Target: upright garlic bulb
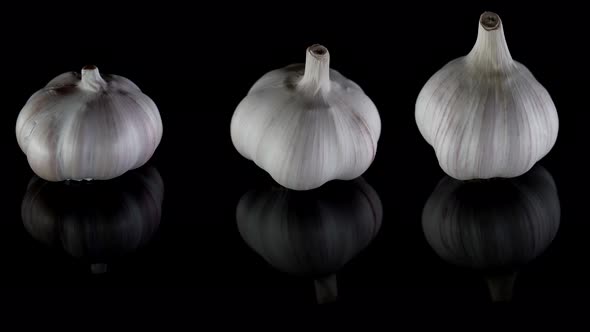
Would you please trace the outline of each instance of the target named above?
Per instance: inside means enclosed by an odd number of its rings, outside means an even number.
[[[16,134],[19,146],[26,155],[31,168],[40,177],[49,181],[92,179],[110,179],[121,175],[129,170],[137,168],[146,163],[152,156],[161,139],[162,133],[162,124],[159,112],[153,101],[147,96],[131,81],[123,77],[115,75],[100,75],[96,66],[87,66],[82,69],[82,73],[70,72],[57,76],[28,100],[18,117],[16,127]]]
[[[258,80],[236,109],[231,122],[231,137],[234,145],[241,155],[253,161],[272,176],[279,184],[294,190],[307,190],[316,188],[328,181],[336,179],[348,180],[356,178],[365,172],[374,159],[381,128],[380,118],[375,106],[359,86],[329,67],[330,55],[325,46],[313,45],[307,49],[306,63],[291,65],[268,73]]]
[[[486,12],[480,16],[478,36],[474,47],[468,55],[451,61],[430,78],[419,94],[416,104],[415,115],[418,128],[425,139],[434,149],[440,165],[448,175],[461,180],[500,177],[515,177],[524,173],[551,150],[556,140],[558,132],[558,118],[553,101],[544,87],[540,85],[526,67],[512,59],[506,43],[501,20],[495,13]]]

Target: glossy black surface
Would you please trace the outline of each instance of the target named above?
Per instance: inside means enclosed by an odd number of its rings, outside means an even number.
[[[3,101],[0,115],[3,186],[0,232],[1,287],[5,289],[41,289],[78,294],[94,290],[120,292],[125,289],[167,290],[196,302],[220,299],[249,303],[315,304],[319,302],[354,303],[439,303],[486,304],[498,299],[529,303],[584,299],[588,293],[590,254],[587,196],[588,89],[585,41],[590,29],[576,8],[553,5],[503,6],[491,3],[466,6],[423,6],[415,4],[402,8],[364,4],[317,7],[313,15],[301,6],[253,5],[228,11],[222,4],[195,11],[183,6],[161,6],[121,7],[88,11],[56,7],[15,10],[0,23],[5,60],[0,95]],[[489,9],[501,15],[512,57],[527,66],[553,97],[561,121],[557,144],[532,175],[509,181],[461,185],[444,176],[431,149],[418,132],[414,120],[414,102],[425,81],[445,63],[468,52],[475,41],[479,15]],[[234,108],[256,80],[268,70],[304,60],[306,46],[320,42],[331,50],[332,67],[359,84],[378,107],[383,124],[376,160],[358,183],[331,183],[315,192],[291,193],[277,187],[265,172],[240,156],[230,143],[229,124]],[[60,73],[80,69],[91,62],[103,71],[128,77],[158,104],[164,123],[163,141],[148,166],[107,184],[47,184],[35,179],[13,135],[17,114],[30,95]]]

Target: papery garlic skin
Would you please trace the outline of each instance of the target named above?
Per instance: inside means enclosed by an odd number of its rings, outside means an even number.
[[[231,123],[231,136],[233,144],[241,155],[253,161],[271,175],[273,179],[283,186],[295,190],[307,190],[319,187],[326,182],[334,179],[349,180],[356,178],[366,171],[374,159],[381,130],[380,118],[376,107],[359,86],[329,67],[329,52],[324,46],[315,45],[308,48],[305,65],[297,64],[269,72],[257,81],[235,110]]]
[[[559,123],[555,106],[549,94],[525,66],[513,60],[507,47],[500,18],[494,13],[487,12],[481,15],[477,40],[469,55],[451,61],[431,77],[418,96],[415,112],[416,123],[423,137],[434,149],[441,168],[449,175],[460,180],[515,177],[525,173],[551,150],[557,138]]]
[[[16,127],[16,134],[19,146],[26,155],[32,170],[41,178],[50,181],[93,179],[100,180],[112,179],[145,164],[152,156],[161,140],[163,128],[157,105],[131,81],[123,77],[115,75],[101,75],[95,66],[85,66],[81,74],[74,72],[65,73],[56,77],[29,99],[18,116]]]

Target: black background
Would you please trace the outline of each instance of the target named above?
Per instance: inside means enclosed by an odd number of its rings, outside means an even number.
[[[195,4],[117,5],[61,8],[54,6],[8,10],[1,21],[3,70],[0,142],[3,153],[3,216],[0,224],[1,288],[26,290],[57,289],[74,294],[111,291],[118,294],[150,292],[168,293],[195,303],[211,300],[314,305],[313,281],[294,277],[274,270],[242,241],[236,227],[235,209],[240,196],[269,177],[237,153],[230,140],[229,125],[233,111],[255,81],[267,71],[304,60],[306,47],[319,42],[331,51],[331,66],[360,85],[378,107],[383,125],[376,160],[363,177],[378,191],[385,210],[381,229],[374,241],[338,274],[340,303],[367,303],[450,302],[468,304],[490,302],[485,283],[478,273],[448,265],[433,252],[423,237],[420,219],[424,203],[443,175],[432,150],[419,134],[414,119],[414,104],[419,91],[430,76],[450,60],[468,53],[476,39],[479,14],[488,9],[501,15],[512,58],[526,65],[553,97],[560,119],[559,137],[553,150],[540,163],[550,171],[558,187],[562,210],[560,231],[548,250],[522,270],[515,285],[514,303],[582,299],[588,295],[590,252],[586,208],[587,75],[586,44],[589,28],[578,8],[543,4],[502,6],[495,4],[433,6],[425,3],[385,4],[318,4],[304,2],[287,5],[250,4],[243,6],[220,3],[203,7]],[[13,135],[16,117],[29,96],[61,72],[81,69],[86,64],[96,64],[102,72],[123,75],[136,83],[158,105],[164,125],[163,140],[150,164],[158,169],[165,183],[163,216],[157,233],[147,247],[110,265],[108,274],[92,275],[86,264],[35,241],[24,229],[19,208],[32,172]]]

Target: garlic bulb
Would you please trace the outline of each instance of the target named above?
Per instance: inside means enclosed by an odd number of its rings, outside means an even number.
[[[21,207],[21,213],[24,226],[30,235],[39,241],[51,246],[63,247],[71,256],[88,261],[91,265],[93,272],[103,272],[108,261],[134,251],[148,243],[159,226],[163,198],[164,184],[157,170],[147,166],[129,172],[118,178],[110,181],[86,182],[67,181],[58,183],[45,181],[34,175],[29,183]]]
[[[495,13],[487,12],[481,15],[476,44],[468,55],[451,61],[430,78],[420,93],[416,102],[415,117],[419,130],[424,138],[434,149],[441,168],[450,176],[462,180],[501,177],[515,177],[523,174],[552,149],[558,135],[558,118],[554,104],[548,92],[536,80],[526,67],[512,59],[505,40],[502,23]]]
[[[140,167],[150,159],[161,140],[162,132],[162,124],[159,112],[153,101],[147,96],[131,81],[123,77],[115,75],[100,75],[96,66],[87,66],[82,69],[82,73],[70,72],[57,76],[28,100],[18,116],[16,127],[16,134],[19,146],[26,155],[32,170],[41,178],[50,181],[93,179],[103,180],[117,177],[130,170]]]
[[[306,63],[292,65],[269,72],[257,81],[235,110],[231,123],[231,136],[234,146],[242,156],[253,161],[272,176],[280,184],[293,190],[307,190],[319,187],[326,182],[335,179],[348,180],[356,178],[366,171],[374,159],[381,128],[380,118],[375,106],[359,86],[329,67],[330,57],[328,50],[319,44],[307,48]]]
[[[369,244],[377,234],[381,226],[382,214],[382,205],[377,193],[362,178],[350,182],[336,181],[315,190],[303,192],[288,190],[284,188],[253,190],[245,194],[238,203],[236,215],[239,232],[246,243],[272,266],[284,272],[299,276],[311,277],[315,278],[316,294],[320,303],[335,295],[337,290],[335,273]]]
[[[524,265],[545,251],[555,237],[560,225],[560,206],[556,186],[550,174],[540,166],[536,166],[523,176],[511,179],[497,179],[480,182],[464,182],[448,177],[442,179],[428,200],[423,210],[422,223],[424,234],[428,243],[441,258],[452,264],[484,271],[491,275],[489,286],[494,299],[505,299],[510,297],[511,284],[514,280],[513,276],[498,276],[498,271],[514,270]]]

